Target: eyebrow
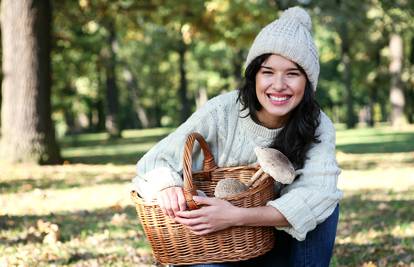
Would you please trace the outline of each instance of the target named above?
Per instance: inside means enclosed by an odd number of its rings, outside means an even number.
[[[294,68],[289,68],[285,71],[300,71],[300,69],[296,67],[292,67]],[[273,68],[271,67],[266,66],[262,65],[259,67],[271,70],[273,70]]]

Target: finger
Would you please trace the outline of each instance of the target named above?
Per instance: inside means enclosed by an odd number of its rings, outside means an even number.
[[[206,230],[202,230],[196,231],[198,230],[194,231],[190,231],[194,234],[197,235],[205,235],[210,233],[214,231],[210,229],[204,229]]]
[[[158,205],[162,211],[164,215],[168,216],[168,213],[165,207],[165,202],[164,204],[163,198],[161,194],[160,194],[158,195],[157,196],[157,201]]]
[[[172,215],[175,216],[175,213],[180,210],[180,207],[178,203],[178,199],[176,191],[172,190],[174,191],[169,191],[168,198],[168,199],[170,206],[170,212],[174,214]]]
[[[186,201],[185,198],[184,194],[182,190],[182,188],[180,188],[177,193],[177,198],[179,209],[179,211],[183,211],[187,209]]]
[[[191,210],[179,211],[175,214],[180,217],[185,218],[191,219],[196,218],[203,216],[204,212],[202,209],[199,209],[195,210]]]
[[[165,194],[163,194],[162,197],[164,205],[164,207],[166,211],[166,215],[170,217],[170,218],[174,218],[175,216],[174,217],[174,212],[172,208],[172,205],[171,200],[169,196]]]
[[[185,218],[177,216],[175,218],[176,222],[177,222],[186,226],[192,227],[195,226],[200,225],[204,223],[204,220],[201,218],[197,218],[193,219]]]
[[[218,200],[219,202],[220,200],[216,198],[207,197],[197,196],[193,196],[193,200],[197,202],[197,204],[212,205],[217,204]]]
[[[209,230],[210,228],[210,226],[206,224],[198,224],[189,226],[186,227],[192,231],[199,231],[197,232],[202,231]]]

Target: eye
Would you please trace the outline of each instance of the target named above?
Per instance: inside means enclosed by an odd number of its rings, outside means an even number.
[[[287,76],[290,77],[297,77],[301,75],[302,74],[298,71],[291,71],[287,73]]]
[[[266,70],[262,70],[261,73],[265,75],[272,75],[273,73],[274,72],[264,69]]]

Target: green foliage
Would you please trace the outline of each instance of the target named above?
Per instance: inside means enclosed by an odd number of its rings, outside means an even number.
[[[165,1],[161,0],[141,1],[111,1],[82,0],[78,1],[54,1],[54,37],[53,64],[53,97],[54,116],[59,134],[103,129],[99,125],[100,106],[105,100],[105,77],[104,68],[108,34],[107,26],[110,21],[114,21],[117,38],[117,59],[116,70],[120,107],[119,116],[123,128],[143,127],[137,116],[136,103],[140,105],[148,117],[151,126],[177,126],[180,120],[179,110],[182,103],[179,97],[180,81],[178,50],[182,41],[186,44],[185,68],[188,85],[187,99],[194,112],[201,91],[206,91],[208,98],[223,92],[235,89],[239,84],[249,46],[260,29],[278,16],[280,9],[295,4],[291,1],[241,1],[237,0],[183,1]],[[373,122],[388,121],[390,109],[389,98],[390,77],[388,67],[388,39],[391,32],[402,34],[405,46],[402,79],[406,92],[406,117],[413,119],[409,103],[413,103],[414,87],[411,55],[414,50],[413,43],[414,33],[410,24],[414,5],[409,1],[370,0],[365,2],[351,1],[309,1],[306,7],[313,18],[314,35],[320,52],[321,72],[317,97],[323,109],[337,122],[344,122],[347,117],[343,59],[341,53],[341,32],[346,22],[350,45],[352,104],[355,111],[370,110]],[[129,70],[137,83],[131,88],[124,76],[125,70]],[[131,90],[136,90],[138,98],[131,98]]]

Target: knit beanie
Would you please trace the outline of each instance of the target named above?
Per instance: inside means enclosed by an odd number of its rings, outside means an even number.
[[[280,55],[296,63],[303,68],[311,84],[314,91],[316,91],[320,68],[319,61],[319,57],[316,46],[313,40],[311,33],[312,28],[311,19],[308,13],[303,9],[299,7],[292,7],[283,12],[280,18],[269,24],[261,30],[255,39],[249,51],[246,61],[246,67],[258,56],[269,53]]]

